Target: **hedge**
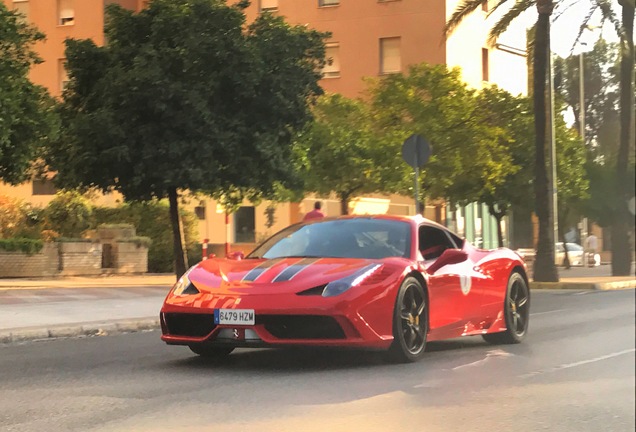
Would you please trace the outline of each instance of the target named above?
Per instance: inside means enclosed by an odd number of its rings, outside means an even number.
[[[18,252],[25,253],[28,255],[32,255],[41,251],[44,245],[44,241],[39,239],[21,238],[9,238],[7,239],[0,239],[0,249],[9,252]]]

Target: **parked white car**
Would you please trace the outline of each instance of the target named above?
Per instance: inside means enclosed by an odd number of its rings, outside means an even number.
[[[568,252],[568,256],[571,266],[583,266],[585,262],[584,257],[584,249],[581,245],[574,243],[566,243],[567,248]],[[565,258],[565,253],[564,248],[562,242],[556,244],[555,265],[562,266]]]
[[[582,246],[577,243],[567,243],[568,256],[571,266],[581,266],[585,265],[584,255],[584,250]],[[563,266],[563,263],[565,255],[563,244],[563,242],[556,243],[555,262],[555,266]],[[536,251],[532,249],[522,248],[515,251],[527,262],[531,262],[535,260]]]

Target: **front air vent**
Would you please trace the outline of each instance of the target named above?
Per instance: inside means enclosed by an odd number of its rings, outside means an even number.
[[[345,335],[343,330],[335,319],[329,316],[305,315],[263,315],[257,318],[257,323],[263,324],[266,330],[275,337],[279,339],[344,339]]]
[[[297,295],[302,296],[321,296],[326,286],[326,284],[311,288],[304,291],[298,292]]]
[[[202,337],[208,335],[215,327],[213,314],[199,314],[177,313],[164,313],[164,321],[169,335],[193,337]]]

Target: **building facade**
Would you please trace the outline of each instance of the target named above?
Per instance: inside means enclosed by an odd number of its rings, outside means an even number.
[[[407,71],[410,65],[424,62],[459,67],[466,82],[476,88],[494,83],[514,94],[525,94],[527,89],[527,68],[525,56],[525,29],[505,35],[495,47],[486,45],[487,33],[493,22],[487,18],[488,3],[469,17],[446,41],[443,36],[444,25],[461,0],[253,0],[246,12],[249,22],[265,10],[283,16],[291,23],[305,25],[331,34],[326,47],[330,63],[324,69],[321,84],[326,92],[343,94],[348,97],[364,97],[365,77],[380,77],[387,74]],[[1,0],[8,6],[19,10],[48,37],[35,48],[45,62],[34,67],[31,73],[31,80],[48,88],[55,97],[60,95],[67,79],[64,67],[64,39],[69,38],[91,38],[98,44],[104,44],[104,9],[107,4],[115,3],[139,12],[148,2],[144,0]],[[213,243],[236,242],[253,243],[289,224],[297,221],[312,208],[316,198],[311,196],[300,203],[277,204],[272,212],[269,202],[254,207],[248,203],[228,219],[212,199],[193,197],[190,202],[200,220],[199,234]],[[464,208],[426,207],[425,216],[443,222],[447,222],[472,241],[480,239],[484,247],[496,246],[496,228],[493,235],[493,222],[483,207],[475,204]],[[353,213],[379,213],[414,214],[415,209],[411,198],[398,196],[382,197],[359,197],[350,204]],[[47,205],[55,191],[50,184],[36,182],[14,187],[0,184],[0,193],[25,199],[40,205]],[[339,203],[334,199],[324,199],[327,216],[339,214]],[[120,197],[112,196],[103,199],[106,204],[116,202]]]

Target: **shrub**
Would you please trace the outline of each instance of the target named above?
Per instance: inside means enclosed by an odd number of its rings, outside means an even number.
[[[152,241],[149,237],[141,236],[136,236],[129,238],[119,239],[118,242],[127,243],[133,243],[138,247],[143,247],[141,246],[148,248],[152,245]]]
[[[9,252],[21,252],[26,254],[31,255],[40,251],[43,247],[44,242],[38,239],[22,238],[12,238],[8,239],[0,239],[0,249]]]
[[[55,197],[44,210],[44,224],[46,229],[55,231],[64,237],[73,238],[80,238],[83,232],[90,227],[92,211],[92,204],[78,192],[74,191],[62,191],[57,193]]]
[[[3,195],[0,195],[0,238],[7,238],[15,236],[23,223],[24,217],[19,201]]]

